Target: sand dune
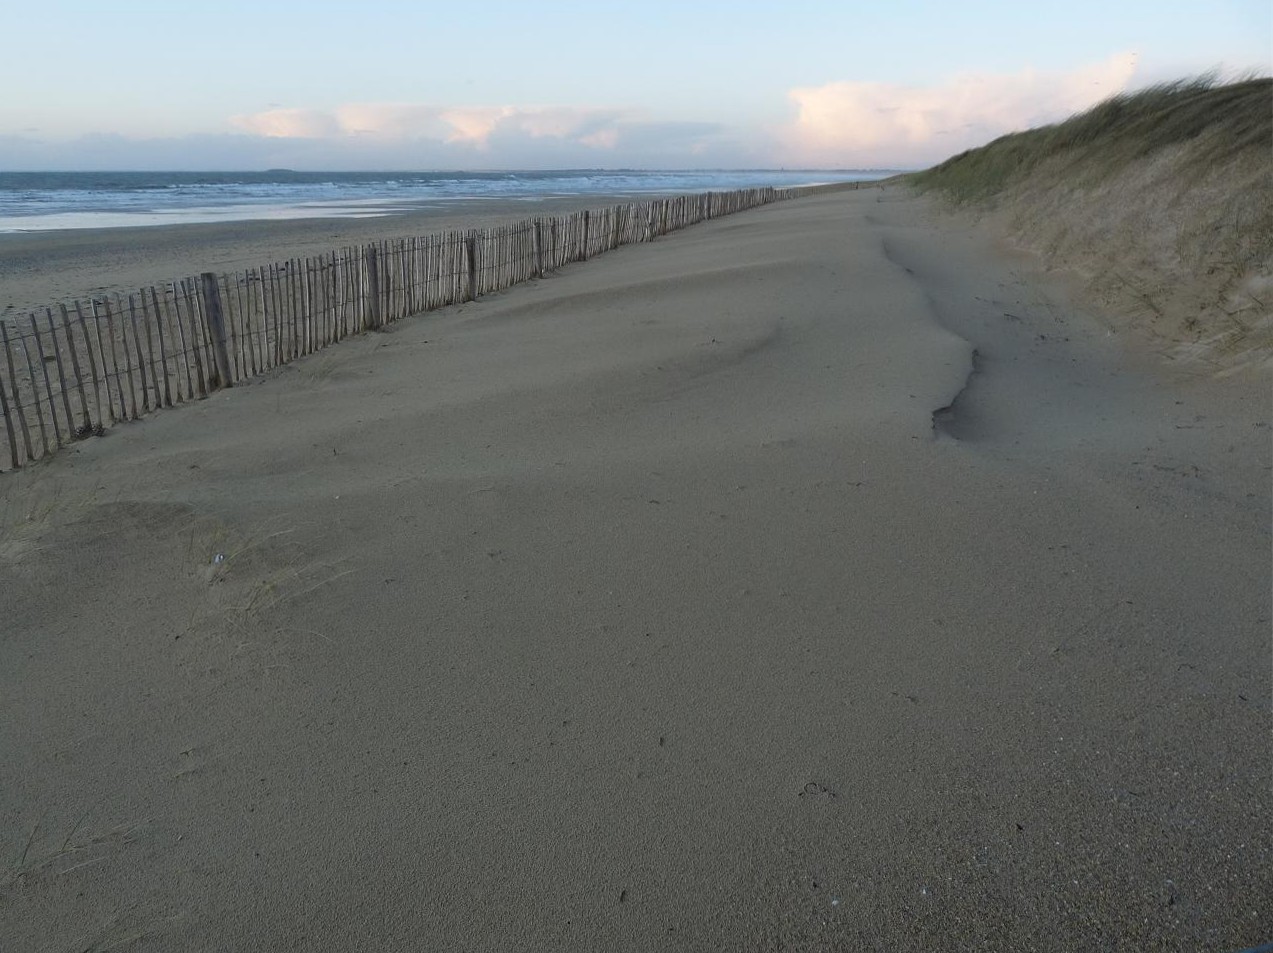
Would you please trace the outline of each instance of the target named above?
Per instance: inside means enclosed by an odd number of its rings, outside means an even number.
[[[1018,259],[894,189],[822,194],[726,218],[338,346],[255,383],[132,425],[0,480],[0,817],[4,817],[0,907],[6,949],[660,950],[1233,949],[1268,940],[1273,884],[1270,777],[1268,402],[1263,376],[1185,377],[1131,346]]]

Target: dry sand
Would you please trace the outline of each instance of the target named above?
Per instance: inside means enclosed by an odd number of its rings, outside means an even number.
[[[364,336],[204,402],[134,423],[0,481],[0,816],[3,834],[0,913],[5,950],[1233,950],[1273,938],[1270,721],[1269,402],[1265,375],[1187,376],[1072,306],[1058,286],[902,191],[832,193],[762,208],[605,256],[545,280]]]

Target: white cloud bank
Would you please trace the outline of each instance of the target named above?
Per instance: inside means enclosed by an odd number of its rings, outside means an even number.
[[[789,91],[798,112],[793,122],[774,131],[781,162],[819,167],[923,167],[1009,132],[1063,119],[1127,88],[1136,68],[1136,53],[1121,53],[1103,62],[1060,75],[1028,71],[1016,74],[965,74],[937,86],[918,87],[862,82],[839,82]]]
[[[455,107],[405,103],[364,103],[343,105],[329,111],[298,109],[278,109],[230,118],[231,125],[244,133],[271,138],[325,139],[362,136],[384,140],[416,140],[471,147],[481,151],[490,150],[492,138],[556,139],[598,149],[613,148],[619,143],[618,124],[625,122],[625,115],[618,110],[553,107],[471,106]]]
[[[547,152],[573,158],[575,164],[636,164],[644,158],[698,165],[708,162],[816,167],[910,167],[927,165],[1011,131],[1058,120],[1127,88],[1136,68],[1136,54],[1123,52],[1103,62],[1064,73],[965,74],[928,88],[864,82],[837,82],[792,90],[787,94],[796,112],[791,122],[767,129],[740,130],[726,138],[718,127],[706,124],[688,131],[680,124],[650,124],[620,110],[553,107],[476,106],[452,107],[405,103],[344,105],[328,111],[281,109],[232,118],[232,125],[245,134],[278,139],[345,140],[358,138],[387,144],[411,142],[445,148],[511,167],[519,164],[523,155]]]
[[[324,110],[279,108],[229,119],[239,139],[255,143],[254,154],[266,153],[276,157],[275,164],[299,168],[520,168],[620,167],[672,168],[709,165],[758,165],[761,157],[751,154],[746,143],[720,123],[654,121],[631,110],[553,106],[455,106],[417,103],[355,103]]]
[[[0,129],[0,169],[45,168],[80,169],[235,169],[277,167],[308,169],[550,168],[610,167],[661,168],[753,168],[785,166],[811,168],[908,168],[925,166],[1005,133],[1060,119],[1126,89],[1135,71],[1136,54],[1126,53],[1065,73],[967,74],[927,87],[861,82],[838,82],[789,90],[792,119],[781,124],[728,127],[716,122],[657,121],[629,110],[598,107],[461,106],[413,103],[349,103],[329,109],[278,108],[228,119],[229,132],[179,138],[138,139],[116,135],[85,136],[70,140],[42,140],[21,132]]]

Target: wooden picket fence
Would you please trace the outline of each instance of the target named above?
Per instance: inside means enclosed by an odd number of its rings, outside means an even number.
[[[408,316],[475,299],[626,244],[644,242],[689,225],[810,192],[806,190],[765,188],[670,197],[489,228],[377,242],[229,274],[208,273],[133,292],[73,301],[0,320],[0,414],[2,418],[0,468],[14,469],[47,457],[60,448],[159,409],[202,398],[339,341]]]

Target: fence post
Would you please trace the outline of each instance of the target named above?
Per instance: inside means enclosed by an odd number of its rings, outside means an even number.
[[[368,302],[367,327],[371,329],[377,329],[381,327],[381,310],[380,287],[378,259],[378,249],[375,244],[371,244],[366,247],[368,278]]]
[[[227,388],[232,386],[229,356],[227,351],[225,323],[219,286],[216,273],[204,272],[201,276],[204,310],[208,325],[219,386]]]
[[[2,380],[0,380],[0,415],[4,417],[5,429],[7,434],[12,468],[16,470],[20,465],[14,428],[12,418],[12,412]],[[18,407],[18,398],[16,381],[13,377],[12,370],[13,363],[9,346],[7,330],[4,335],[4,343],[10,371],[10,385],[14,393],[14,407]],[[27,444],[27,454],[30,458],[29,438]]]
[[[477,230],[469,230],[465,240],[468,262],[468,270],[466,296],[465,301],[475,300],[477,296],[477,273],[478,269],[477,254]]]
[[[537,278],[542,278],[544,273],[543,256],[543,231],[542,220],[537,218],[534,224],[534,246]]]
[[[28,425],[19,394],[12,349],[6,323],[0,318],[0,337],[3,341],[8,372],[9,387],[13,396],[12,408],[5,403],[4,385],[0,384],[0,410],[5,418],[15,470],[18,466],[17,455],[11,413],[16,415],[20,425],[27,461],[35,460]],[[35,394],[35,380],[32,374],[30,386]]]

